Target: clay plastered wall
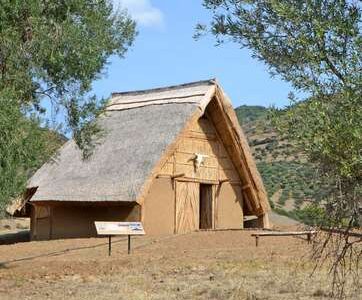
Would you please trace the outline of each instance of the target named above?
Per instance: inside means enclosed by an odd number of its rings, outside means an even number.
[[[239,183],[240,181],[238,174],[225,148],[217,134],[214,126],[210,120],[205,117],[198,120],[191,128],[189,131],[182,135],[178,142],[176,151],[168,160],[164,165],[159,175],[171,175],[183,173],[185,174],[184,178],[193,179],[202,182],[223,180],[224,179],[228,179],[235,183]],[[199,169],[195,170],[194,161],[195,153],[209,156],[204,159],[204,163]]]
[[[237,185],[233,185],[227,182],[222,184],[217,192],[216,224],[216,229],[238,229],[243,228],[243,214],[241,186]]]
[[[175,193],[173,187],[172,182],[170,178],[156,178],[153,182],[149,192],[145,199],[144,205],[143,214],[144,227],[146,234],[150,235],[157,234],[170,234],[174,233],[175,219]]]
[[[243,209],[242,205],[243,199],[241,191],[241,185],[239,176],[222,141],[213,124],[206,116],[198,120],[187,132],[182,135],[178,142],[175,153],[170,157],[163,167],[160,175],[172,175],[184,173],[186,175],[181,178],[176,178],[176,181],[186,180],[190,180],[202,183],[210,183],[214,185],[217,192],[215,193],[214,224],[214,228],[242,228],[243,224]],[[196,171],[194,167],[194,162],[195,152],[209,156],[204,159],[204,164]],[[229,179],[229,182],[219,183],[219,180]]]
[[[48,206],[44,206],[34,205],[32,206],[31,215],[31,239],[47,239],[49,238],[50,228],[50,207]]]
[[[139,221],[140,217],[140,210],[139,206],[84,206],[72,206],[68,205],[60,206],[46,206],[36,206],[37,211],[47,210],[51,212],[48,217],[39,218],[39,214],[34,222],[32,235],[33,239],[40,240],[63,238],[68,238],[89,237],[96,236],[96,230],[94,225],[94,221]]]

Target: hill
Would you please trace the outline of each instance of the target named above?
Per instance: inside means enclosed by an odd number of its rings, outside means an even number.
[[[253,154],[267,190],[272,208],[279,213],[287,215],[304,221],[304,209],[307,203],[318,200],[324,196],[326,189],[321,187],[316,178],[314,169],[307,163],[302,152],[297,149],[287,137],[283,137],[278,134],[272,124],[269,118],[269,109],[261,106],[248,106],[244,105],[235,109],[240,123],[248,139]]]

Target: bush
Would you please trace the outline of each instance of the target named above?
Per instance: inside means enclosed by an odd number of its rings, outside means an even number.
[[[295,213],[298,219],[304,223],[308,225],[319,226],[325,225],[327,220],[324,209],[319,206],[315,204],[311,204],[305,207],[306,208],[296,210]]]

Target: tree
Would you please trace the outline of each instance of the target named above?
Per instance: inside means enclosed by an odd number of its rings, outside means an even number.
[[[38,0],[23,1],[17,0],[1,0],[0,7],[0,158],[0,200],[3,204],[18,193],[24,186],[28,172],[27,168],[34,169],[50,154],[44,132],[40,127],[45,125],[43,120],[51,113],[60,114],[66,129],[71,131],[76,142],[81,149],[85,158],[91,154],[95,139],[91,139],[100,132],[94,120],[101,111],[103,101],[89,94],[92,82],[100,77],[109,57],[114,54],[123,57],[133,42],[136,33],[134,21],[122,10],[114,11],[110,1],[94,0],[74,0],[60,1]]]
[[[0,99],[0,129],[1,127],[0,145],[0,218],[4,214],[8,200],[17,196],[23,189],[29,176],[42,164],[49,159],[65,140],[62,136],[46,127],[41,125],[39,118],[33,115],[26,118],[16,105],[12,105],[8,100]]]
[[[343,297],[343,285],[346,268],[346,261],[350,262],[349,257],[353,258],[355,270],[359,268],[360,259],[362,252],[360,246],[361,239],[354,239],[348,234],[358,222],[362,201],[362,58],[361,13],[361,1],[325,0],[292,1],[274,0],[204,0],[204,6],[214,14],[210,27],[198,24],[196,37],[207,31],[216,37],[218,45],[231,40],[251,50],[253,56],[266,64],[272,75],[278,75],[293,85],[295,89],[308,94],[308,98],[300,104],[291,94],[292,106],[277,121],[279,129],[293,138],[315,167],[322,182],[329,185],[331,191],[323,200],[323,210],[328,219],[321,223],[331,229],[341,230],[332,252],[327,252],[330,241],[334,240],[336,234],[329,234],[325,241],[316,253],[318,257],[332,255],[335,259],[332,266],[334,287],[342,287],[336,291]]]

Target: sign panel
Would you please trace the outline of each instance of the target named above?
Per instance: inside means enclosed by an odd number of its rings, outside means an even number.
[[[140,222],[117,222],[95,221],[96,230],[98,235],[145,235],[145,234],[142,223]]]

